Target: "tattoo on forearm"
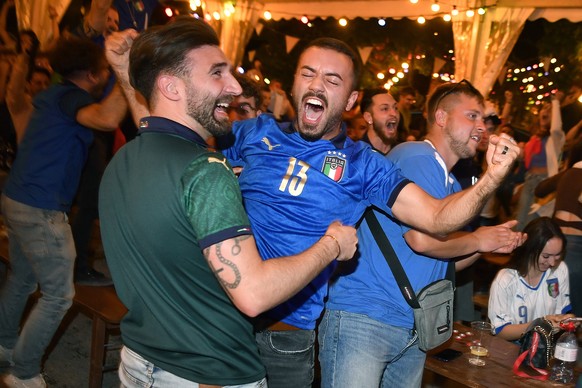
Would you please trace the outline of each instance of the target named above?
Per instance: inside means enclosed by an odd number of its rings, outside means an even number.
[[[222,243],[216,244],[216,253],[218,258],[220,262],[224,264],[224,267],[220,268],[216,268],[210,261],[209,264],[211,268],[221,283],[225,288],[232,289],[236,288],[240,284],[241,278],[241,274],[236,264],[229,260],[223,255],[222,250]],[[232,256],[237,256],[241,253],[241,248],[239,244],[240,239],[236,238],[235,241],[235,245],[232,247],[231,252]],[[222,272],[229,269],[232,270],[234,277],[234,281],[229,281],[225,280],[222,276]]]

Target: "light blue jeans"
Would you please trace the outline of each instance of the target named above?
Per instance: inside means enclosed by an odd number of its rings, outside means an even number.
[[[264,330],[256,333],[255,335],[261,359],[267,370],[267,378],[269,385],[273,388],[311,388],[314,378],[315,346],[315,330],[302,330],[276,331]]]
[[[161,369],[145,359],[135,352],[124,346],[121,351],[121,361],[118,372],[122,387],[133,388],[199,388],[199,383],[193,382],[180,377]],[[235,386],[229,385],[222,388],[267,388],[266,378],[256,382]]]
[[[73,273],[75,254],[74,242],[66,213],[41,209],[28,206],[2,195],[2,211],[8,231],[10,262],[11,270],[0,294],[0,345],[8,349],[13,349],[13,359],[14,365],[11,372],[18,377],[24,379],[34,377],[40,373],[42,357],[62,319],[70,307],[74,296]],[[37,289],[37,283],[40,288],[41,295],[19,333],[21,318],[29,296]]]
[[[344,311],[332,310],[326,310],[322,321],[319,326],[318,340],[319,344],[319,358],[321,369],[322,388],[341,388],[364,387],[368,388],[383,387],[399,387],[408,388],[421,386],[422,376],[426,354],[419,349],[416,332],[412,330],[385,324],[361,314],[356,314]]]

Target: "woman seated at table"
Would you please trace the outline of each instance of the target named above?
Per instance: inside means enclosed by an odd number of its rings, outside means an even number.
[[[568,313],[571,309],[569,294],[568,270],[566,265],[562,260],[566,239],[560,228],[555,221],[547,217],[541,217],[532,221],[525,227],[524,232],[528,235],[525,243],[513,251],[508,267],[500,270],[493,281],[491,286],[488,310],[489,318],[493,325],[495,334],[504,339],[513,341],[518,340],[526,330],[530,322],[537,318],[545,316],[554,326],[558,326],[560,321],[573,315]]]

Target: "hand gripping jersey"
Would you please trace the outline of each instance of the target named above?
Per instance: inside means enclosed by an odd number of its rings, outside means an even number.
[[[313,245],[325,232],[331,222],[338,220],[347,225],[355,225],[367,207],[374,205],[390,213],[390,208],[401,190],[408,182],[391,163],[364,143],[355,143],[345,136],[345,129],[336,139],[311,141],[304,140],[289,124],[280,126],[270,115],[262,115],[257,119],[235,123],[233,130],[235,137],[235,144],[224,152],[232,165],[245,166],[239,178],[245,208],[248,214],[261,256],[265,259],[296,254]],[[331,265],[294,297],[271,311],[269,315],[273,318],[303,329],[313,329],[323,309],[323,300],[327,292],[327,283],[335,266]]]

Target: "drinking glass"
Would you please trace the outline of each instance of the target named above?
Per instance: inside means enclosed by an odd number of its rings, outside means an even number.
[[[471,326],[473,334],[470,350],[469,362],[474,365],[483,366],[486,364],[486,358],[489,353],[489,349],[491,341],[493,327],[491,323],[483,321],[475,321],[471,322]]]

